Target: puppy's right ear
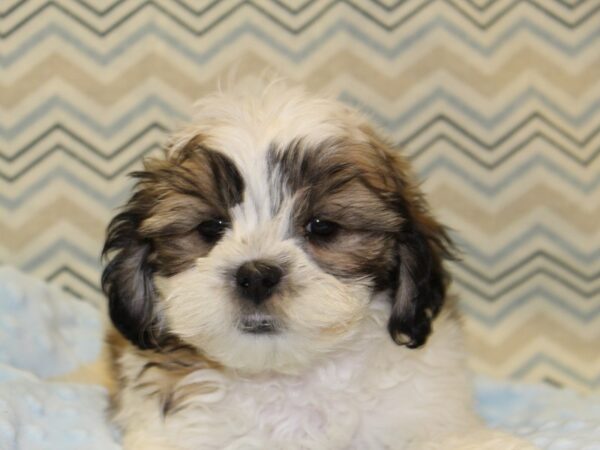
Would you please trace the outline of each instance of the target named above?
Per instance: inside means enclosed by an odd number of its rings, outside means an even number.
[[[145,205],[143,192],[138,191],[132,197],[123,211],[114,217],[108,227],[106,240],[102,253],[107,262],[101,279],[102,288],[109,301],[109,311],[111,319],[116,328],[130,341],[141,349],[155,348],[158,344],[158,320],[155,312],[156,290],[152,280],[154,271],[148,257],[152,251],[152,243],[139,234],[139,229],[148,205]]]

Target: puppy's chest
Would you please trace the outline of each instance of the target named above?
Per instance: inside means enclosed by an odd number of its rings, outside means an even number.
[[[329,376],[290,380],[273,379],[257,381],[239,380],[226,382],[222,399],[207,409],[191,408],[184,413],[188,420],[193,421],[222,418],[229,424],[229,432],[224,432],[228,444],[251,445],[253,441],[262,443],[269,442],[272,448],[289,448],[290,443],[294,443],[294,448],[346,449],[351,448],[384,448],[379,436],[367,436],[372,428],[371,423],[379,421],[379,426],[385,426],[382,421],[390,421],[381,405],[386,402],[383,391],[369,384],[372,380],[350,374],[329,373]],[[357,444],[365,441],[376,441],[367,446]],[[388,397],[398,393],[387,392]]]
[[[397,414],[389,409],[389,404],[397,404],[410,395],[396,375],[397,371],[385,371],[387,377],[380,376],[382,372],[362,367],[356,362],[328,365],[315,372],[300,377],[273,376],[257,378],[242,378],[224,374],[214,370],[201,369],[190,373],[176,382],[164,386],[165,392],[157,396],[158,408],[164,416],[165,433],[187,448],[261,448],[269,442],[269,448],[318,449],[385,448],[390,444],[384,441],[393,437],[396,446],[399,426]],[[155,381],[160,382],[161,371],[154,371]]]

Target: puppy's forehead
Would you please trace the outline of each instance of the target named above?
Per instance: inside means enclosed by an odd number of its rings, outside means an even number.
[[[270,147],[275,143],[284,145],[301,138],[307,147],[320,145],[323,141],[334,138],[347,137],[354,140],[365,140],[359,126],[365,121],[354,111],[335,100],[309,97],[300,89],[287,89],[274,85],[259,95],[227,93],[221,93],[210,96],[199,102],[192,126],[183,132],[182,141],[188,140],[195,135],[201,134],[205,139],[207,146],[221,151],[234,161],[242,172],[251,172],[257,163],[265,162]]]
[[[343,139],[354,142],[365,142],[367,138],[362,131],[363,118],[357,113],[335,100],[308,97],[301,89],[281,90],[272,87],[258,96],[220,93],[202,100],[197,106],[197,111],[192,126],[181,135],[180,141],[184,142],[194,136],[202,136],[203,144],[224,154],[235,164],[245,182],[244,199],[237,209],[239,220],[255,222],[271,217],[279,209],[286,194],[286,178],[290,175],[284,171],[280,159],[273,157],[288,152],[311,151],[328,152],[339,151],[339,147],[322,144]],[[302,142],[301,150],[297,143]]]

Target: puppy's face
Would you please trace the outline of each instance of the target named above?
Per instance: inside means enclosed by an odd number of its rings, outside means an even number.
[[[172,337],[196,348],[227,367],[254,372],[264,370],[295,371],[349,343],[367,315],[369,304],[377,292],[387,295],[392,306],[388,328],[394,341],[414,348],[424,343],[444,297],[445,276],[440,259],[448,253],[446,232],[427,213],[426,206],[411,181],[405,164],[378,139],[356,114],[336,102],[311,99],[299,91],[273,92],[254,99],[221,95],[204,100],[194,126],[175,138],[164,159],[147,160],[129,204],[110,224],[105,250],[110,259],[103,276],[103,286],[109,298],[111,316],[117,328],[139,348],[158,347]]]

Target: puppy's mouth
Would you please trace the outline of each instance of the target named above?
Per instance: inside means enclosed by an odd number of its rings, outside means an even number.
[[[276,320],[268,314],[249,314],[241,317],[239,324],[239,328],[243,333],[258,334],[273,334],[277,332],[278,328]]]

